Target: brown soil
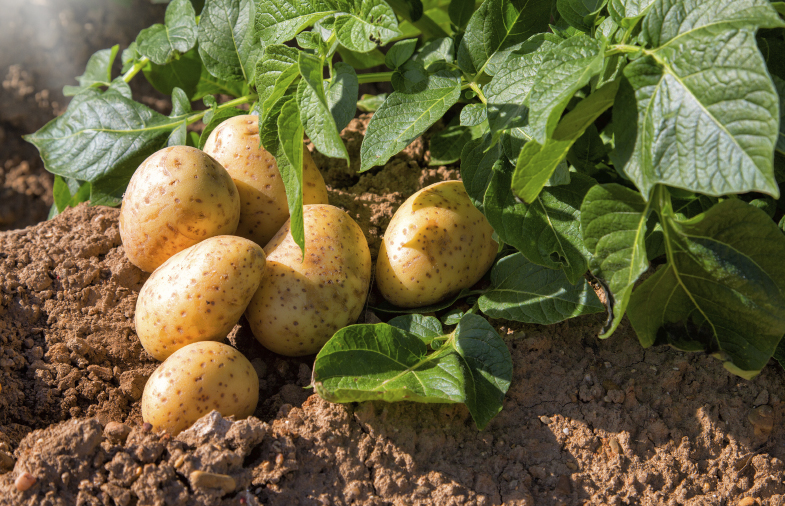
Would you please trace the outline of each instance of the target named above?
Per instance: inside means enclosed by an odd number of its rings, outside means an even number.
[[[479,433],[464,406],[372,403],[334,405],[307,391],[313,358],[287,359],[266,351],[254,340],[243,320],[228,339],[252,361],[260,377],[260,405],[252,418],[234,424],[214,417],[177,438],[145,432],[138,401],[146,379],[158,364],[142,350],[133,328],[134,301],[147,275],[127,262],[117,229],[117,210],[82,206],[34,227],[0,234],[0,452],[7,473],[0,475],[0,504],[400,504],[718,504],[737,504],[745,496],[773,506],[785,503],[783,370],[774,364],[753,381],[739,380],[710,357],[664,349],[642,350],[627,324],[604,343],[595,337],[602,320],[600,314],[548,327],[492,321],[508,343],[516,371],[501,414]],[[361,176],[337,162],[319,158],[333,204],[342,206],[359,221],[374,251],[393,211],[410,192],[435,181],[459,176],[455,168],[428,168],[427,139],[418,141],[383,168]],[[353,121],[344,133],[350,153],[356,154],[365,124],[364,118]],[[19,492],[13,482],[25,471],[38,480],[28,491]],[[126,440],[123,426],[122,422],[132,429]]]

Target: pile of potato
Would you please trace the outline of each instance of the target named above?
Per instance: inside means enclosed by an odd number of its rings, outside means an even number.
[[[257,115],[231,117],[212,132],[203,150],[185,146],[165,147],[145,160],[133,175],[123,199],[120,217],[120,235],[130,262],[152,273],[140,292],[135,313],[136,331],[146,352],[164,362],[149,379],[142,398],[142,418],[156,429],[177,434],[214,408],[224,416],[246,417],[253,413],[258,401],[259,380],[249,361],[234,348],[221,343],[244,313],[257,340],[271,351],[290,356],[315,355],[336,331],[356,321],[367,298],[371,275],[371,256],[363,231],[345,212],[328,204],[326,186],[307,150],[303,151],[305,256],[292,238],[285,189],[274,158],[260,146]],[[412,195],[392,217],[375,270],[381,295],[402,308],[428,305],[476,283],[492,264],[497,249],[489,223],[471,203],[461,182],[450,181],[433,185]]]
[[[123,200],[120,216],[120,233],[128,260],[151,274],[139,294],[135,315],[136,331],[145,350],[156,359],[165,361],[148,380],[142,399],[142,417],[156,429],[177,433],[214,408],[226,416],[248,417],[255,409],[258,399],[258,379],[248,360],[234,348],[221,343],[244,312],[258,340],[270,350],[292,356],[316,353],[336,330],[357,320],[370,287],[371,261],[367,242],[358,225],[343,211],[327,204],[326,187],[308,152],[304,151],[304,185],[306,254],[304,258],[291,236],[285,189],[274,158],[259,146],[258,116],[240,116],[227,120],[211,133],[204,151],[185,146],[167,147],[147,158],[134,173]]]

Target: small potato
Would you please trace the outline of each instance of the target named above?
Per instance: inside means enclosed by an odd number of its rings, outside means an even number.
[[[245,418],[254,413],[258,401],[259,381],[256,373],[249,361],[238,351],[232,347],[221,343],[207,341],[193,343],[178,350],[156,369],[145,385],[141,408],[144,422],[151,424],[156,431],[164,430],[174,436],[189,427],[202,416],[213,410],[217,410],[225,417],[234,415],[237,419]]]
[[[250,239],[261,245],[267,244],[289,218],[289,212],[284,185],[274,157],[260,146],[258,127],[258,115],[241,115],[229,119],[223,122],[210,134],[203,150],[224,166],[237,186],[241,203],[241,213],[236,235]],[[326,185],[307,148],[303,153],[303,204],[328,204]]]
[[[376,273],[377,285],[384,298],[398,307],[419,307],[435,303],[450,295],[475,284],[491,266],[495,257],[498,245],[492,238],[493,230],[484,216],[471,202],[461,181],[446,181],[429,186],[412,195],[395,213],[385,233],[377,261]]]
[[[163,360],[182,347],[198,341],[220,341],[229,333],[244,311],[260,284],[265,271],[265,254],[261,247],[249,240],[233,236],[219,236],[210,238],[175,255],[158,268],[146,282],[138,296],[135,315],[136,331],[145,350],[156,359]]]
[[[123,198],[119,221],[119,229],[124,249],[130,261],[144,271],[152,272],[173,255],[209,237],[235,233],[240,215],[240,201],[236,186],[224,168],[212,158],[196,148],[185,146],[173,146],[161,150],[150,156],[141,164],[132,177]]]
[[[264,281],[252,299],[245,314],[254,334],[261,344],[273,352],[289,356],[302,356],[316,353],[337,330],[355,321],[363,308],[370,284],[371,260],[367,242],[359,226],[344,211],[329,205],[304,205],[305,245],[305,256],[303,260],[301,251],[292,238],[288,221],[265,248],[268,262]]]

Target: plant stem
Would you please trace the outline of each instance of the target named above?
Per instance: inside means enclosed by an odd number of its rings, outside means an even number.
[[[130,69],[122,76],[123,80],[127,83],[140,71],[146,66],[149,61],[148,57],[144,57],[140,60]]]
[[[255,94],[250,94],[245,96],[237,98],[219,105],[216,108],[217,111],[231,107],[248,103],[252,102],[259,97]],[[210,109],[205,109],[207,110],[200,111],[190,116],[186,120],[186,124],[190,125],[191,124],[202,119],[204,116]]]
[[[633,45],[620,44],[618,45],[611,45],[605,53],[605,56],[611,56],[616,54],[635,53],[643,50],[641,47]]]
[[[470,85],[469,86],[477,95],[477,96],[483,104],[487,104],[487,100],[479,87],[476,83],[472,82],[468,84]]]
[[[385,82],[389,82],[394,72],[379,72],[377,73],[367,73],[358,75],[358,83],[361,84],[366,83]]]

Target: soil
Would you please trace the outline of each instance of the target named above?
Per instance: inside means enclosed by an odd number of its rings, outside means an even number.
[[[227,339],[250,359],[260,378],[260,403],[253,417],[236,422],[212,412],[178,437],[154,433],[142,422],[139,402],[144,384],[158,363],[143,350],[132,325],[136,298],[148,275],[127,262],[118,232],[116,209],[83,205],[42,223],[51,202],[51,181],[34,153],[17,136],[29,126],[9,120],[5,90],[0,105],[0,163],[0,227],[9,231],[0,233],[0,505],[145,505],[149,504],[242,505],[493,505],[785,505],[785,372],[774,362],[751,382],[731,375],[712,357],[660,348],[642,349],[626,320],[612,338],[602,341],[595,337],[605,318],[597,314],[546,327],[491,320],[505,340],[514,361],[514,376],[501,413],[482,431],[477,431],[465,406],[372,402],[341,405],[325,402],[308,389],[313,357],[284,358],[263,349],[242,319]],[[369,116],[359,116],[342,133],[354,165],[314,155],[328,185],[330,202],[346,210],[361,225],[375,259],[382,235],[395,209],[415,190],[441,180],[460,178],[457,167],[429,167],[428,134],[380,168],[358,175],[359,146]],[[37,0],[23,8],[77,9],[87,2]],[[387,317],[367,310],[361,320],[374,322]],[[109,2],[101,7],[102,16],[121,8]],[[150,92],[145,100],[161,100]]]

